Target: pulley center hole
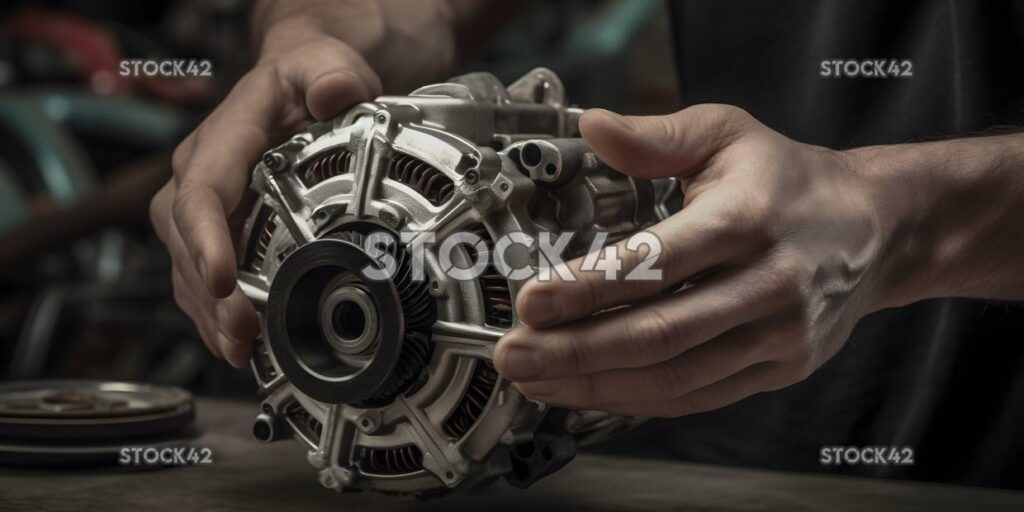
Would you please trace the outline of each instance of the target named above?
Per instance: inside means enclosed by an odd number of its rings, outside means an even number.
[[[336,305],[332,313],[332,327],[338,337],[347,341],[353,341],[357,340],[364,335],[367,327],[367,312],[356,302],[349,300],[343,300]]]

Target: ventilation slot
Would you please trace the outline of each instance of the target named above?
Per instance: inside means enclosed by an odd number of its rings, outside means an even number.
[[[423,469],[423,453],[416,445],[407,445],[399,447],[382,449],[376,448],[362,448],[359,462],[359,466],[362,472],[379,475],[397,475],[413,473]]]
[[[314,445],[318,445],[322,434],[323,428],[321,422],[315,418],[312,414],[296,401],[291,401],[284,409],[286,418],[291,424],[294,430],[298,432],[308,441]]]
[[[469,230],[480,237],[487,246],[486,260],[488,264],[478,279],[483,297],[487,324],[494,327],[507,329],[513,325],[513,308],[510,288],[507,279],[494,265],[494,259],[492,254],[494,243],[487,230],[483,225],[477,224],[470,227]],[[475,261],[478,257],[474,247],[466,245],[470,258]]]
[[[344,148],[338,148],[317,156],[305,165],[305,171],[300,173],[304,183],[307,187],[311,187],[330,178],[344,174],[350,170],[353,157],[353,153]]]
[[[454,411],[445,423],[444,430],[449,436],[455,439],[460,439],[470,430],[482,413],[487,404],[494,389],[497,379],[497,374],[492,365],[483,361],[477,361],[472,377],[464,395]]]
[[[411,156],[398,153],[390,160],[388,168],[388,178],[402,183],[408,186],[425,198],[433,205],[438,206],[445,203],[451,199],[455,189],[453,181],[439,170],[420,160]]]
[[[277,370],[274,365],[271,358],[268,345],[261,335],[256,341],[253,352],[254,356],[254,361],[259,379],[264,384],[269,382],[276,378],[278,374]]]
[[[269,244],[272,238],[276,225],[276,213],[270,208],[264,205],[261,209],[253,228],[252,233],[254,238],[251,245],[253,249],[249,264],[247,266],[255,272],[260,272],[263,267]]]

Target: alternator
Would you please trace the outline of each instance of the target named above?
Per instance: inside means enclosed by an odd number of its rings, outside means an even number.
[[[506,246],[505,268],[534,268],[539,261],[535,239],[540,232],[575,232],[566,257],[585,253],[600,232],[613,242],[665,217],[678,200],[679,185],[671,180],[647,181],[631,179],[603,165],[578,137],[579,110],[565,106],[561,81],[550,71],[539,67],[506,89],[494,76],[480,72],[422,88],[405,97],[383,97],[357,106],[333,121],[315,124],[266,154],[253,173],[253,188],[261,194],[243,233],[239,285],[260,311],[262,330],[252,362],[263,406],[252,431],[261,442],[293,437],[308,450],[307,458],[325,487],[428,496],[452,489],[474,488],[502,477],[521,488],[558,469],[574,457],[577,444],[600,439],[643,420],[592,412],[570,411],[527,400],[497,374],[491,362],[495,342],[518,322],[512,305],[525,278],[500,271],[492,255],[496,240],[511,232],[522,233],[535,242]],[[456,279],[451,269],[469,269],[480,263],[470,279]],[[467,234],[458,245],[443,243],[453,233]],[[366,269],[387,269],[386,278],[370,278]]]

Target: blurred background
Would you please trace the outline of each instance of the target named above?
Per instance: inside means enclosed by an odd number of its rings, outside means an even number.
[[[59,378],[94,378],[136,380],[182,386],[202,395],[251,397],[255,388],[248,371],[232,369],[209,355],[187,317],[173,303],[169,275],[170,261],[150,227],[147,216],[148,200],[170,176],[169,154],[250,66],[246,0],[123,1],[119,0],[70,0],[66,1],[6,1],[0,9],[0,379]],[[464,71],[490,70],[507,83],[539,65],[551,67],[563,78],[570,99],[580,105],[608,107],[631,113],[666,112],[679,105],[671,49],[664,3],[657,0],[574,0],[539,2],[505,27],[463,65]],[[118,72],[121,59],[210,59],[213,77],[180,79],[123,77]]]

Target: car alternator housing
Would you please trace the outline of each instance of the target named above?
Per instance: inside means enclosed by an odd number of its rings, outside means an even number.
[[[472,233],[478,243],[449,247],[449,262],[466,269],[506,233],[576,232],[566,257],[585,253],[599,231],[613,242],[663,218],[678,201],[678,184],[671,180],[646,181],[629,178],[600,163],[577,134],[580,110],[565,106],[561,81],[550,71],[540,67],[506,88],[489,73],[469,74],[398,97],[384,97],[357,106],[331,122],[317,123],[266,154],[253,173],[253,187],[260,195],[241,239],[239,284],[260,312],[262,329],[252,362],[263,404],[253,432],[260,441],[294,438],[308,450],[307,458],[325,487],[428,496],[456,488],[474,488],[502,477],[522,488],[564,465],[574,456],[577,444],[597,440],[642,421],[598,412],[562,410],[526,399],[496,373],[492,364],[493,347],[502,334],[518,324],[513,304],[524,279],[509,279],[490,262],[476,278],[459,280],[444,271],[438,247],[451,232]],[[379,232],[435,235],[436,243],[422,251],[423,279],[412,279],[412,239],[385,247],[397,270],[390,279],[370,280],[358,271],[381,261],[368,253],[366,239]],[[513,269],[537,264],[536,244],[506,251],[506,260]]]

